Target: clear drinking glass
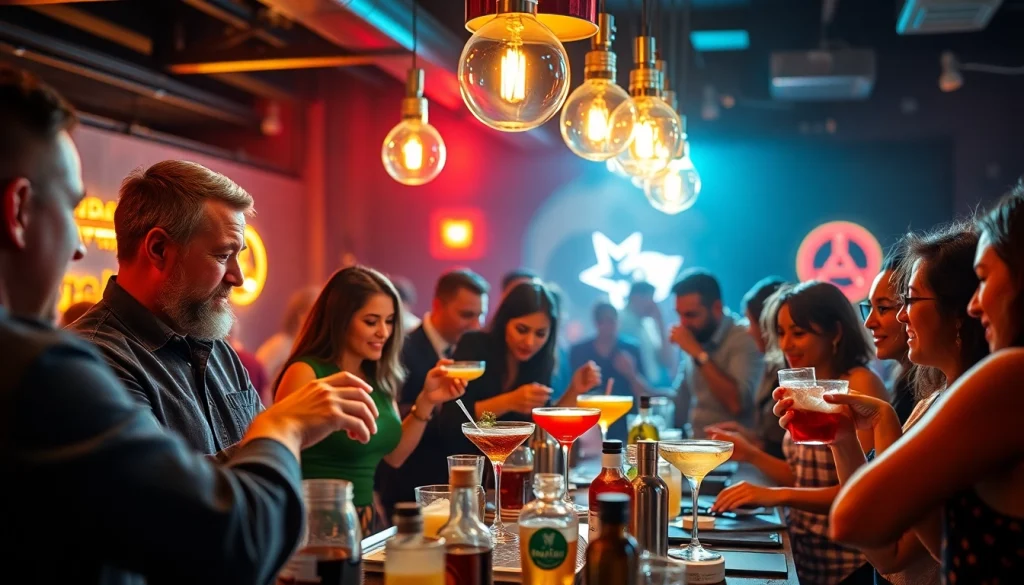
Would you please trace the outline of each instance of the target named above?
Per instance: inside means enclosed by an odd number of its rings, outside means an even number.
[[[462,467],[475,467],[479,477],[484,478],[484,470],[485,456],[477,455],[459,454],[461,455],[451,455],[447,457],[449,476],[453,467],[461,466]]]
[[[817,380],[813,385],[799,386],[788,388],[788,395],[795,401],[790,411],[791,419],[787,427],[794,442],[798,444],[825,445],[834,442],[841,416],[841,406],[823,401],[825,394],[845,394],[849,392],[849,382],[844,380]]]
[[[501,499],[502,510],[519,512],[531,499],[534,473],[534,454],[532,448],[525,446],[520,446],[506,459],[502,472]]]
[[[686,585],[685,566],[677,561],[670,558],[650,555],[648,552],[644,552],[641,557],[639,565],[638,585]]]
[[[439,531],[448,521],[450,514],[451,489],[449,484],[435,484],[416,487],[414,491],[416,503],[420,506],[423,520],[423,533],[425,537],[436,537]],[[486,499],[485,491],[482,486],[477,486],[480,518],[484,517]]]

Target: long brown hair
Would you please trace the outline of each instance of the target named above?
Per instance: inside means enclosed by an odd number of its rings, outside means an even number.
[[[402,310],[397,291],[389,279],[379,272],[367,267],[357,265],[337,271],[330,279],[313,304],[297,337],[290,354],[275,383],[275,394],[287,367],[303,358],[313,358],[330,363],[336,363],[344,347],[351,323],[356,313],[376,294],[385,294],[391,298],[395,310],[392,334],[384,343],[381,360],[375,361],[364,361],[362,368],[370,383],[394,398],[406,374],[400,362],[400,353],[404,338],[402,327]]]

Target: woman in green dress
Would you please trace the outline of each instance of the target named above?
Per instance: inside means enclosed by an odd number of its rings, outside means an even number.
[[[362,443],[339,431],[301,454],[304,479],[342,479],[352,482],[354,487],[353,502],[359,512],[363,534],[370,535],[382,526],[375,512],[373,486],[375,470],[382,459],[393,467],[399,467],[417,446],[436,406],[459,397],[465,392],[465,381],[447,377],[441,367],[451,360],[441,360],[429,373],[412,410],[401,420],[395,398],[405,374],[399,360],[403,339],[401,305],[396,289],[384,275],[370,268],[355,266],[338,271],[332,276],[311,309],[276,385],[275,399],[280,400],[312,380],[341,371],[353,373],[369,383],[373,389],[371,396],[379,412],[375,433],[367,443]]]

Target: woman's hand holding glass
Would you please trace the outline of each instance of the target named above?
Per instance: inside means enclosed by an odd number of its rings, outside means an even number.
[[[508,401],[509,410],[528,415],[532,414],[532,409],[546,406],[551,397],[552,392],[552,388],[536,383],[527,383],[504,395]]]
[[[842,406],[840,422],[836,435],[836,440],[856,438],[856,432],[873,430],[889,418],[896,420],[896,413],[888,402],[877,398],[856,393],[852,391],[848,394],[835,393],[823,395],[823,400],[828,403]],[[786,429],[793,416],[791,412],[794,402],[786,389],[781,387],[774,390],[773,397],[777,402],[773,408],[773,413],[779,417],[779,425]]]
[[[465,393],[467,384],[466,380],[448,376],[444,367],[455,362],[449,359],[443,359],[438,361],[435,367],[429,371],[426,377],[423,388],[419,397],[428,404],[424,405],[431,408],[439,404],[459,398]]]

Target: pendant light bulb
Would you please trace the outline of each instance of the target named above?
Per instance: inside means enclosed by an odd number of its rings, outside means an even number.
[[[616,54],[610,50],[615,30],[613,16],[602,12],[599,16],[599,33],[593,38],[592,49],[586,56],[584,83],[570,94],[562,110],[560,118],[560,130],[564,141],[571,151],[585,159],[595,161],[605,161],[617,155],[628,147],[635,119],[635,109],[630,107],[613,126],[611,118],[613,112],[621,105],[630,101],[629,93],[616,84]]]
[[[474,33],[465,46],[460,59],[458,73],[461,94],[470,112],[487,126],[504,132],[522,132],[538,127],[552,118],[565,103],[569,90],[569,59],[564,47],[554,33],[536,19],[537,0],[498,0],[498,14]]]
[[[655,42],[654,37],[637,37],[636,48],[636,67],[630,73],[630,93],[632,97],[629,101],[617,107],[611,118],[612,127],[621,124],[628,126],[628,121],[634,114],[635,121],[632,125],[631,140],[627,148],[617,155],[617,159],[624,172],[633,177],[650,178],[664,171],[680,149],[684,137],[681,120],[671,106],[661,99],[662,75],[655,65]],[[635,109],[635,114],[629,110]]]
[[[402,119],[388,134],[384,140],[381,152],[382,161],[387,172],[397,182],[411,186],[423,185],[433,180],[443,170],[446,160],[446,146],[438,131],[428,121],[428,109],[427,102],[423,95],[423,69],[414,68],[409,71],[409,80],[407,97],[402,101]]]
[[[702,186],[700,177],[688,154],[671,162],[667,171],[654,178],[646,180],[644,184],[645,195],[652,207],[666,214],[673,215],[683,212],[694,205],[701,190]]]

